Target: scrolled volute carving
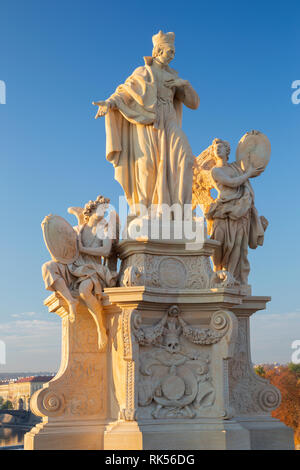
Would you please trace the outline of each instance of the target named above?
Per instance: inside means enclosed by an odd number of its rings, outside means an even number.
[[[267,412],[269,412],[275,409],[280,405],[281,401],[281,396],[280,391],[276,388],[272,386],[270,386],[266,388],[261,390],[258,394],[258,402],[261,409]]]
[[[54,412],[58,411],[62,407],[64,400],[63,401],[63,396],[60,396],[55,393],[50,391],[44,397],[43,402],[43,406],[46,410],[50,412]]]
[[[229,324],[229,319],[228,314],[227,312],[223,310],[219,310],[214,313],[211,319],[211,326],[216,330],[226,330]]]
[[[37,415],[42,417],[46,416],[50,417],[51,416],[59,416],[64,412],[65,408],[65,399],[63,394],[59,393],[49,390],[49,388],[44,388],[46,389],[39,390],[33,394],[30,404],[32,412]]]

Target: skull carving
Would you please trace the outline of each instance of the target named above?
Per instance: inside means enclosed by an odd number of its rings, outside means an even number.
[[[167,323],[167,328],[164,328],[164,338],[163,343],[166,348],[170,353],[174,353],[180,351],[179,334],[180,336],[181,331],[181,327],[179,326],[177,327],[174,321],[171,321]]]

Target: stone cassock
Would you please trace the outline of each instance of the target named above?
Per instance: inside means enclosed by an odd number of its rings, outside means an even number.
[[[216,248],[212,257],[214,269],[220,277],[230,276],[231,282],[246,286],[250,269],[247,256],[248,246],[253,249],[263,244],[265,231],[268,225],[267,218],[259,216],[254,204],[254,191],[248,179],[260,175],[267,164],[270,154],[270,146],[267,137],[257,131],[251,131],[242,138],[239,145],[236,162],[229,163],[230,146],[228,142],[220,139],[214,139],[212,145],[201,154],[196,160],[194,171],[193,200],[194,207],[197,203],[202,207],[208,226],[208,232],[211,239],[219,241],[220,245]],[[212,188],[216,189],[218,193],[215,201],[209,193]]]
[[[145,65],[137,68],[129,78],[124,82],[108,100],[101,102],[95,102],[99,107],[96,117],[106,114],[106,157],[115,166],[115,178],[122,186],[129,204],[133,213],[139,213],[139,209],[133,205],[142,204],[148,209],[153,204],[158,205],[165,204],[172,205],[176,203],[180,205],[191,204],[192,194],[192,181],[194,157],[186,136],[181,128],[182,104],[192,109],[196,109],[199,105],[199,97],[188,81],[179,78],[177,72],[168,65],[174,57],[175,52],[174,43],[175,33],[163,33],[161,31],[152,38],[154,47],[152,57],[145,57]]]

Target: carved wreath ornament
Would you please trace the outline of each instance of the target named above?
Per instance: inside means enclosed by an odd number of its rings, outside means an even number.
[[[199,345],[208,345],[216,343],[226,334],[229,324],[226,312],[219,311],[214,314],[209,328],[199,328],[189,325],[181,318],[179,309],[176,305],[169,308],[165,315],[156,325],[149,327],[141,327],[141,318],[139,314],[134,317],[133,324],[133,330],[137,341],[142,347],[140,355],[139,400],[139,407],[145,407],[153,403],[155,404],[152,414],[153,418],[166,417],[179,417],[192,418],[196,416],[199,409],[212,406],[215,399],[215,391],[212,385],[209,372],[210,358],[210,353],[184,347],[180,339],[182,334],[189,342]]]

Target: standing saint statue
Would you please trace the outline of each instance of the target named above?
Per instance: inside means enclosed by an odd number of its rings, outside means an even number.
[[[194,157],[186,136],[181,128],[182,103],[192,109],[197,109],[199,105],[199,97],[188,81],[178,77],[178,73],[168,66],[175,54],[174,40],[175,36],[173,32],[165,33],[161,31],[152,37],[153,47],[152,57],[144,57],[145,65],[137,68],[124,84],[120,85],[109,99],[92,103],[99,107],[95,118],[106,115],[106,158],[115,166],[115,178],[122,186],[132,214],[140,215],[139,203],[149,209],[153,203],[159,208],[163,204],[171,205],[178,204],[182,207],[186,204],[191,205]]]

